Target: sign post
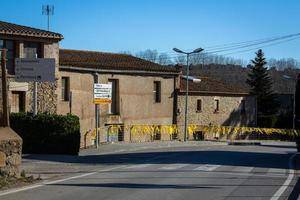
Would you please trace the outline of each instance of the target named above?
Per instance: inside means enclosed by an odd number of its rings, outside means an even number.
[[[37,83],[40,82],[54,82],[55,80],[55,59],[53,58],[16,58],[15,63],[15,78],[17,82],[32,82],[34,83],[33,88],[33,112],[35,116],[37,113]]]
[[[96,120],[95,118],[96,124],[96,148],[100,147],[99,146],[99,128],[100,122],[99,111],[100,113],[99,105],[102,104],[110,104],[112,101],[111,96],[112,98],[112,85],[110,84],[103,84],[95,83],[94,86],[94,102],[96,110]]]

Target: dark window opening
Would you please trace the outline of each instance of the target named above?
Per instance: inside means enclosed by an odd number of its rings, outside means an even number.
[[[242,100],[241,103],[241,114],[246,114],[246,104],[245,100]]]
[[[6,67],[8,74],[14,75],[13,74],[15,73],[14,66],[14,61],[16,52],[15,43],[13,40],[4,40],[0,39],[0,49],[4,48],[7,49],[7,56]]]
[[[69,77],[62,77],[61,81],[62,87],[61,85],[61,90],[62,100],[65,101],[69,101],[70,87],[70,81]]]
[[[43,57],[41,48],[42,44],[37,42],[24,42],[24,58],[41,58]]]
[[[119,83],[117,79],[110,79],[109,82],[112,86],[112,103],[110,105],[110,114],[119,114]]]
[[[160,103],[161,101],[161,82],[159,81],[154,81],[154,92],[153,90],[154,94],[154,99],[155,103]]]
[[[215,108],[214,112],[217,113],[215,112],[219,112],[219,100],[217,99],[215,99]]]
[[[203,100],[199,99],[197,101],[197,110],[195,111],[200,112],[202,111],[202,101]]]

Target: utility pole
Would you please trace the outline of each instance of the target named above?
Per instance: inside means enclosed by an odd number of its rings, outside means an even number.
[[[5,127],[9,127],[10,126],[9,121],[8,102],[8,98],[7,83],[6,65],[6,57],[7,49],[2,49],[1,52],[1,63],[2,81],[2,97],[3,115],[3,124],[1,124]]]

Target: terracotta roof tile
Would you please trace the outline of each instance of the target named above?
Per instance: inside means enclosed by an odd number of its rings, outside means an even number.
[[[41,38],[54,39],[61,40],[63,39],[63,35],[56,33],[44,30],[34,28],[20,25],[15,24],[6,22],[0,21],[0,34],[4,35],[21,36],[32,37]]]
[[[88,51],[78,50],[60,49],[59,54],[59,62],[60,66],[69,66],[87,68],[107,69],[120,70],[136,70],[147,71],[168,72],[172,72],[179,73],[179,71],[174,67],[160,65],[155,63],[138,58],[130,55],[124,54],[109,53],[103,52]]]
[[[199,79],[201,79],[201,81],[200,83],[196,83],[191,81],[189,81],[189,92],[193,92],[210,93],[222,93],[243,94],[247,94],[248,92],[238,86],[225,83],[218,80],[211,79],[211,78],[204,77]],[[185,92],[186,90],[186,79],[181,78],[180,85],[180,90],[181,92]]]

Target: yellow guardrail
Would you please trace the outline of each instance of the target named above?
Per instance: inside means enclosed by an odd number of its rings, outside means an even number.
[[[119,134],[119,132],[125,132],[130,133],[131,140],[133,138],[151,137],[149,138],[154,138],[156,134],[160,134],[162,138],[162,136],[166,137],[170,137],[170,138],[179,134],[180,130],[183,131],[183,126],[173,125],[164,125],[142,124],[138,124],[134,125],[111,125],[104,127],[99,128],[99,132],[102,134],[104,132],[110,136]],[[225,135],[229,135],[234,136],[241,134],[250,133],[255,133],[267,135],[277,134],[291,136],[300,136],[300,130],[290,129],[265,128],[247,127],[241,127],[219,126],[208,126],[202,125],[192,124],[188,126],[188,133],[189,137],[192,137],[194,133],[199,132],[206,134],[218,134],[220,138]],[[91,133],[91,137],[95,139],[96,137],[96,130],[94,129]]]

